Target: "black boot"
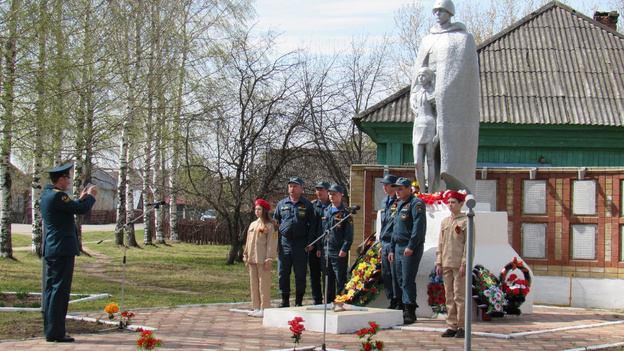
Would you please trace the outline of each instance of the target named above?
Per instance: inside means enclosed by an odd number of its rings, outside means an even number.
[[[296,307],[301,306],[302,306],[302,302],[304,294],[302,293],[296,293],[296,297],[295,304]]]
[[[289,302],[290,295],[288,294],[282,294],[282,301],[278,306],[278,308],[283,308],[290,307],[290,300]]]
[[[395,309],[398,310],[404,310],[405,307],[401,300],[398,300],[398,301],[397,305]]]
[[[416,320],[415,309],[416,311],[416,305],[414,304],[405,304],[404,307],[403,314],[404,324],[413,324]]]
[[[388,308],[386,309],[397,309],[399,303],[397,299],[393,298],[390,300],[390,304]]]

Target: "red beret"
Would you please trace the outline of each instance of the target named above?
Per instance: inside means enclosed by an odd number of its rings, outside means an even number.
[[[268,202],[262,199],[257,199],[254,203],[255,206],[260,206],[264,207],[267,211],[270,211],[271,208]]]
[[[444,193],[444,197],[447,201],[450,198],[454,198],[459,200],[460,202],[464,202],[465,200],[466,194],[458,192],[459,191],[449,190]]]

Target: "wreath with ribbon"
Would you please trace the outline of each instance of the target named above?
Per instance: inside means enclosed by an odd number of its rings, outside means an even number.
[[[478,307],[482,310],[482,313],[491,317],[502,317],[505,315],[504,306],[506,304],[505,295],[501,287],[500,282],[495,275],[481,265],[476,265],[473,269],[472,274],[473,278],[472,285],[473,298],[476,302]]]
[[[380,242],[375,242],[375,238],[372,234],[365,242],[361,254],[351,267],[351,277],[341,294],[334,301],[360,306],[365,306],[376,298],[383,284],[381,277],[381,267]]]
[[[428,301],[428,305],[432,307],[432,312],[436,315],[440,313],[447,314],[447,308],[445,304],[446,300],[444,282],[442,277],[437,275],[435,265],[429,276],[429,283],[427,287]]]
[[[525,266],[523,261],[518,261],[517,257],[514,257],[513,261],[509,262],[503,269],[499,276],[499,281],[501,282],[503,291],[506,295],[507,303],[505,309],[508,314],[517,315],[521,315],[520,306],[525,302],[527,294],[530,292],[531,280],[531,276],[528,268]],[[523,273],[524,279],[520,279],[516,274],[509,273],[517,269]]]

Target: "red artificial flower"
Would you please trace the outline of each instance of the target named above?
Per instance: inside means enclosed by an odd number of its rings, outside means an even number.
[[[508,278],[509,281],[513,283],[513,282],[517,280],[517,275],[515,274],[510,274]]]
[[[372,345],[370,343],[366,343],[364,346],[364,350],[367,351],[371,351],[372,349]]]
[[[384,348],[384,343],[381,341],[376,341],[376,348],[379,350],[383,350]]]
[[[360,331],[361,334],[363,335],[367,334],[368,330],[367,328],[362,328]]]
[[[455,228],[455,231],[458,235],[461,231],[461,228],[458,224]]]
[[[373,322],[369,322],[369,324],[372,328],[377,329],[379,328],[379,325],[377,323]]]

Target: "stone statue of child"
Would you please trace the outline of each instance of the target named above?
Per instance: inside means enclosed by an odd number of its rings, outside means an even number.
[[[438,188],[439,178],[440,173],[439,166],[439,155],[438,151],[439,141],[437,134],[436,121],[435,92],[435,73],[428,67],[421,67],[417,74],[415,87],[419,87],[418,91],[410,96],[410,104],[415,116],[413,128],[413,137],[412,142],[415,153],[416,169],[416,177],[421,190],[424,192]],[[427,175],[425,178],[425,155],[427,166]]]

